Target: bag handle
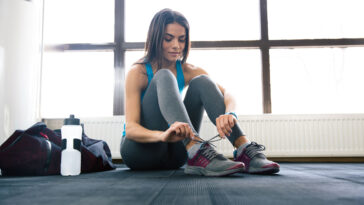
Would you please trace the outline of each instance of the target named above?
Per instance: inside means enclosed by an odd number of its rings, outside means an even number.
[[[46,128],[46,124],[42,122],[39,122],[35,124],[24,132],[31,135],[34,134],[32,135],[39,133]]]

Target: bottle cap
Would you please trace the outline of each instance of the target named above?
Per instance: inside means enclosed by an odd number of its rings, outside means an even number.
[[[76,118],[75,118],[73,114],[71,114],[70,117],[65,119],[64,121],[64,125],[80,125],[80,119]]]

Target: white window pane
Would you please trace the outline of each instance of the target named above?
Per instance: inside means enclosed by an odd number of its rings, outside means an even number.
[[[214,81],[226,88],[235,98],[237,105],[237,112],[240,114],[262,114],[262,97],[261,74],[261,68],[260,51],[256,49],[238,50],[194,50],[193,48],[190,52],[187,62],[206,70]],[[143,51],[130,51],[126,53],[126,64],[127,72],[130,67],[130,65],[143,56]]]
[[[114,42],[114,0],[45,0],[44,17],[44,40],[45,44],[72,43],[103,43]]]
[[[259,0],[230,0],[222,2],[221,0],[189,0],[181,1],[159,0],[125,0],[125,6],[126,10],[125,17],[125,25],[126,29],[125,40],[131,42],[142,42],[146,41],[149,25],[154,15],[159,11],[165,8],[169,8],[180,12],[189,20],[191,35],[191,40],[195,41],[206,40],[255,40],[260,38],[259,9]]]
[[[304,0],[299,1],[285,0],[276,0],[272,1],[268,1],[269,35],[270,39],[300,39],[323,38],[364,38],[364,28],[363,24],[364,14],[363,10],[364,6],[364,1],[360,0]]]
[[[300,49],[271,49],[271,80],[273,113],[285,114],[298,113],[306,114],[317,113],[364,113],[364,94],[363,96],[364,82],[362,79],[364,75],[364,48],[304,48]]]
[[[113,101],[114,79],[113,52],[64,52],[60,53],[46,52],[44,56],[42,75],[41,114],[42,118],[63,118],[69,116],[69,114],[74,114],[78,117],[86,117],[109,116],[113,116]]]
[[[133,64],[137,61],[144,56],[144,51],[140,51],[139,50],[135,51],[126,51],[125,54],[125,62],[126,76],[128,72]]]
[[[192,64],[205,69],[209,74],[213,80],[225,88],[233,95],[236,101],[237,109],[238,114],[262,114],[262,96],[261,73],[261,55],[259,49],[246,49],[244,50],[191,50],[188,61]]]

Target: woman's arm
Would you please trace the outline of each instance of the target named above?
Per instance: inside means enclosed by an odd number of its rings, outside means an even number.
[[[216,126],[221,137],[224,138],[227,136],[230,136],[230,134],[232,131],[232,129],[237,122],[237,120],[234,115],[228,114],[229,115],[224,114],[222,115],[220,115],[216,120]],[[224,96],[225,112],[226,113],[235,111],[235,105],[236,105],[234,97],[228,92],[227,92],[225,88],[224,88],[220,85],[218,85],[219,89],[220,89]]]
[[[125,92],[126,106],[125,110],[126,120],[126,130],[125,128],[127,138],[132,139],[139,142],[155,142],[160,141],[159,137],[161,133],[158,131],[154,131],[146,129],[140,125],[140,101],[141,101],[140,97],[142,89],[144,89],[147,76],[143,76],[142,70],[142,65],[137,64],[132,67],[127,76],[125,86]]]
[[[126,110],[126,137],[135,141],[140,142],[148,143],[153,142],[175,142],[183,139],[187,137],[193,137],[193,133],[187,123],[176,122],[171,125],[170,128],[165,131],[161,131],[151,130],[147,129],[140,125],[140,117],[141,93],[143,89],[147,86],[148,82],[147,76],[142,72],[143,66],[139,64],[137,64],[130,70],[126,79],[125,89],[126,91]]]

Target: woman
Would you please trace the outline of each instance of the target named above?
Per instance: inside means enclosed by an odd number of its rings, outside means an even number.
[[[267,159],[261,152],[265,147],[254,142],[250,142],[237,124],[237,117],[234,112],[234,101],[231,95],[221,86],[213,82],[208,76],[207,72],[201,68],[186,63],[190,47],[189,25],[184,15],[169,9],[164,9],[157,13],[152,20],[149,28],[144,57],[132,66],[126,79],[126,125],[121,147],[121,155],[126,165],[135,170],[158,169],[178,169],[187,162],[185,173],[212,176],[220,176],[232,174],[237,172],[260,173],[275,173],[279,171],[279,165]],[[236,147],[234,162],[217,153],[210,142],[214,141],[217,137],[226,138]],[[198,135],[204,110],[206,110],[210,120],[215,124],[219,135],[207,141],[202,140]],[[184,100],[182,100],[180,94],[187,84],[188,88]]]

